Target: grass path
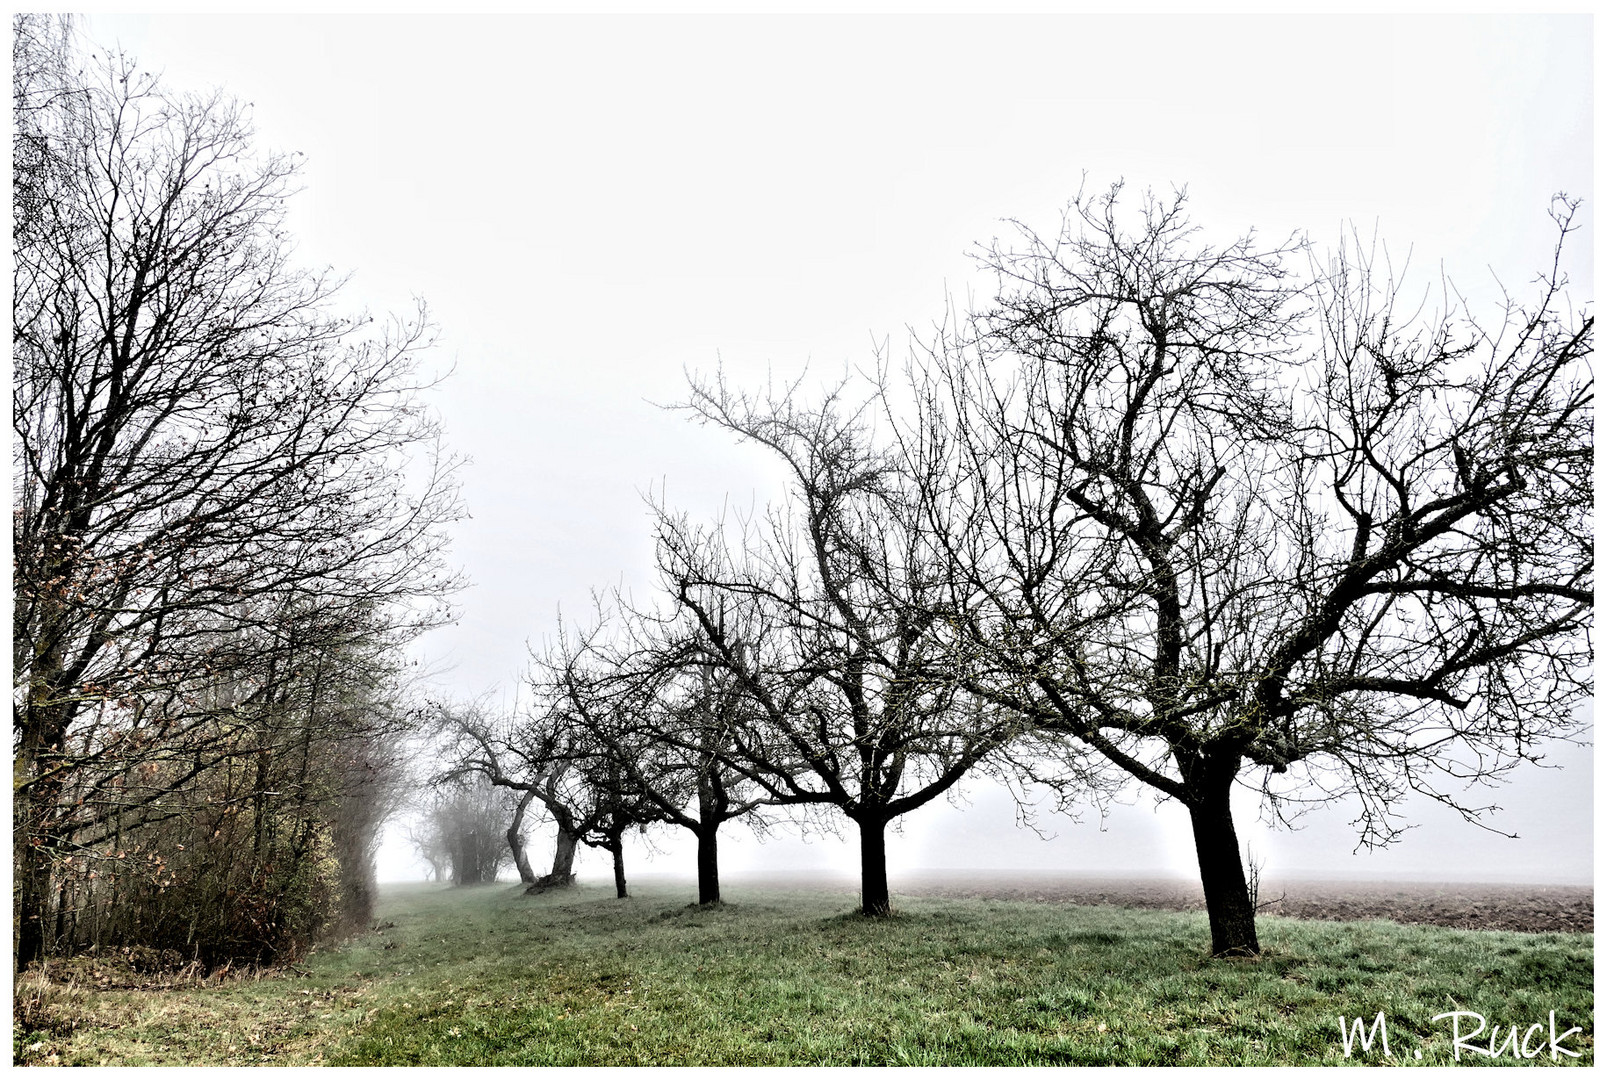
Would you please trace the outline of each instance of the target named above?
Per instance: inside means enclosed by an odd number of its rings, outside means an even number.
[[[530,899],[509,885],[470,890],[408,885],[386,891],[377,917],[396,925],[315,955],[296,973],[165,992],[51,987],[39,1012],[54,1025],[13,1035],[17,1062],[77,1064],[312,1064],[373,1065],[1332,1064],[1344,1062],[1337,1017],[1385,1013],[1393,1057],[1357,1051],[1354,1062],[1452,1064],[1450,1023],[1433,1016],[1460,1008],[1522,1033],[1554,1012],[1579,1065],[1593,1061],[1591,935],[1460,931],[1383,923],[1322,923],[1266,918],[1260,925],[1266,955],[1257,961],[1211,961],[1203,955],[1209,936],[1204,915],[1000,901],[903,898],[898,918],[879,924],[851,914],[848,895],[731,889],[733,903],[709,912],[686,906],[685,890],[654,886],[623,902],[599,885]]]

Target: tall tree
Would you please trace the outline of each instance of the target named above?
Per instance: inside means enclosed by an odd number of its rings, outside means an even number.
[[[438,455],[436,422],[420,400],[419,352],[430,342],[425,313],[385,326],[332,313],[338,281],[295,268],[283,218],[298,166],[291,156],[255,154],[245,108],[221,94],[201,98],[169,93],[125,56],[94,63],[61,62],[59,37],[14,36],[18,128],[13,141],[41,161],[66,163],[14,188],[13,414],[15,959],[25,962],[41,955],[54,865],[125,807],[105,794],[118,777],[190,779],[184,770],[143,768],[152,762],[205,761],[239,712],[264,705],[301,672],[302,645],[280,632],[298,609],[317,609],[321,624],[357,627],[393,643],[440,619],[451,576],[441,566],[442,526],[458,514],[450,462]]]
[[[1101,760],[1189,809],[1216,954],[1255,954],[1259,946],[1229,799],[1236,780],[1254,781],[1274,800],[1351,793],[1362,799],[1365,840],[1390,840],[1393,801],[1414,789],[1475,815],[1456,790],[1535,758],[1542,739],[1575,733],[1574,709],[1590,691],[1592,583],[1592,317],[1568,309],[1555,257],[1527,303],[1513,299],[1487,317],[1461,308],[1449,289],[1439,312],[1407,300],[1381,260],[1348,254],[1308,289],[1296,289],[1286,265],[1296,246],[1259,247],[1251,236],[1218,247],[1202,242],[1181,194],[1124,212],[1119,185],[1097,198],[1078,197],[1058,234],[987,247],[981,259],[997,276],[996,298],[932,351],[920,386],[928,412],[915,439],[956,466],[926,497],[955,567],[969,689],[1020,714],[1065,749],[1079,770]],[[1573,203],[1559,201],[1554,216],[1562,238],[1571,231]]]
[[[694,385],[689,409],[698,417],[775,453],[791,474],[792,501],[772,507],[763,527],[745,530],[734,546],[720,528],[699,528],[660,507],[658,530],[660,572],[669,592],[693,619],[712,659],[727,671],[750,707],[736,713],[720,757],[775,804],[836,809],[858,826],[861,844],[862,911],[875,917],[891,914],[886,867],[886,828],[891,822],[953,789],[971,770],[1017,733],[1012,715],[982,705],[955,684],[941,627],[946,613],[948,572],[919,512],[916,481],[896,458],[872,446],[870,404],[844,409],[841,388],[815,410],[795,404],[795,386],[781,397],[748,398],[719,383]]]

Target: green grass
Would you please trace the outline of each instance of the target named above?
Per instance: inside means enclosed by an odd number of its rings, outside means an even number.
[[[1584,1028],[1565,1043],[1593,1062],[1592,936],[1460,931],[1375,922],[1340,924],[1264,918],[1259,925],[1265,956],[1253,961],[1210,961],[1204,915],[980,900],[900,898],[895,919],[877,922],[854,915],[849,895],[728,889],[729,905],[706,912],[686,905],[690,890],[651,885],[624,902],[600,886],[528,899],[510,885],[471,890],[409,885],[385,893],[378,918],[397,925],[309,958],[303,971],[174,990],[38,989],[29,1032],[16,1025],[14,1059],[23,1063],[124,1065],[245,1064],[433,1065],[1342,1064],[1338,1017],[1386,1013],[1393,1059],[1375,1050],[1352,1063],[1451,1064],[1450,1027],[1432,1016],[1461,1008],[1522,1031],[1555,1010],[1560,1025]]]

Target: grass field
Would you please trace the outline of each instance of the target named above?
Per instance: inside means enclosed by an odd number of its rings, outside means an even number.
[[[1581,1054],[1566,1063],[1593,1063],[1591,935],[1478,932],[1389,924],[1261,920],[1262,959],[1213,962],[1204,955],[1209,936],[1203,914],[999,901],[902,898],[895,919],[877,923],[852,914],[851,895],[730,888],[728,905],[709,911],[687,906],[690,890],[657,885],[621,902],[601,885],[527,898],[514,885],[461,890],[438,886],[392,886],[382,898],[378,919],[395,925],[310,957],[297,971],[157,991],[21,981],[13,1057],[18,1063],[106,1065],[291,1064],[398,1065],[1343,1064],[1339,1017],[1385,1015],[1392,1057],[1354,1049],[1350,1063],[1452,1064],[1452,1023],[1433,1016],[1462,1009],[1524,1036],[1555,1011],[1561,1046]],[[1532,1064],[1551,1064],[1547,1030],[1531,1037]],[[1463,1065],[1485,1060],[1462,1050]]]

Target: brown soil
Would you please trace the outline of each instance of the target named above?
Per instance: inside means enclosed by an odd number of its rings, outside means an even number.
[[[1489,884],[1384,881],[1363,882],[1287,880],[1264,883],[1260,892],[1263,914],[1308,919],[1345,921],[1377,919],[1460,928],[1538,932],[1593,932],[1593,888],[1589,886]],[[1004,871],[928,871],[897,876],[892,883],[894,894],[972,897],[1178,910],[1204,909],[1203,895],[1197,882],[1160,878],[1105,878],[1063,874]]]

